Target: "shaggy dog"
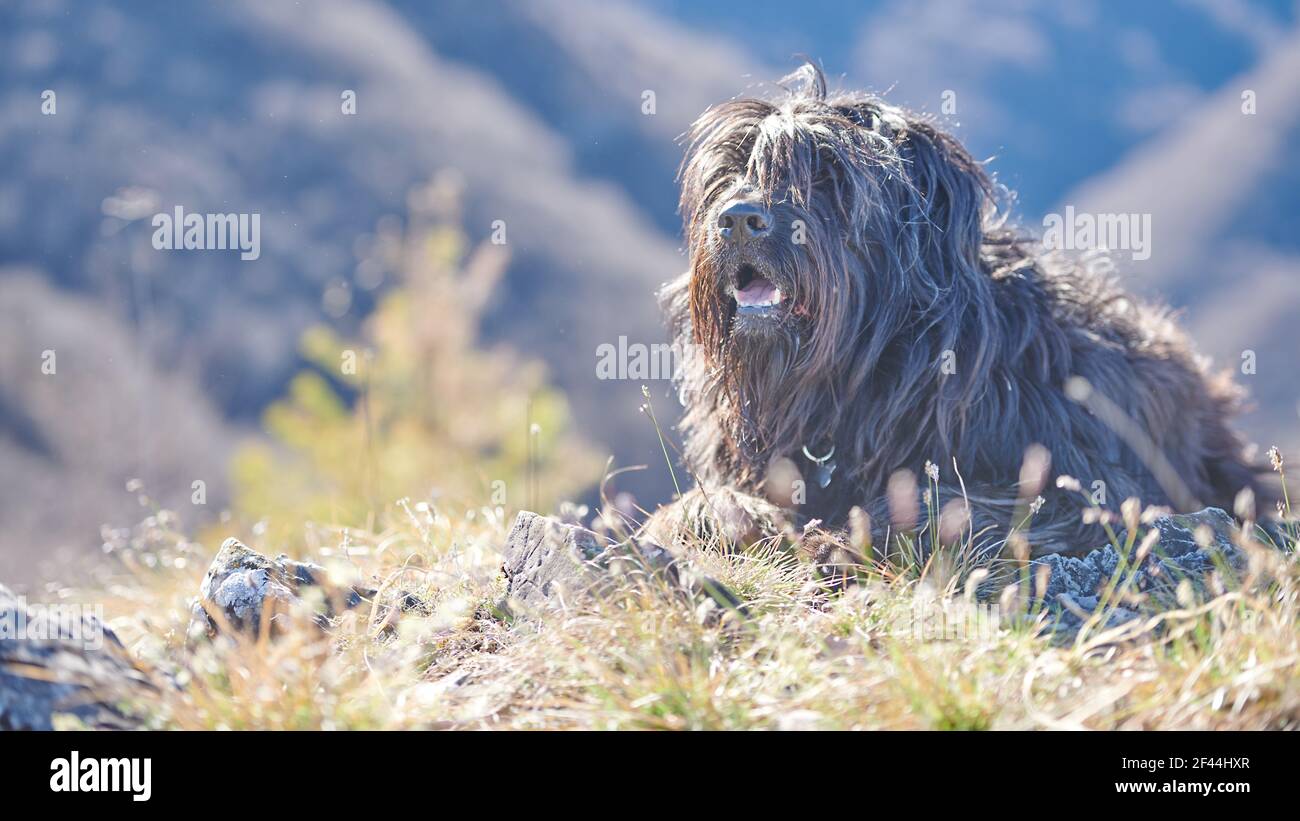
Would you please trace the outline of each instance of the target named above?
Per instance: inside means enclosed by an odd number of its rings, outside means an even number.
[[[686,460],[701,487],[653,517],[647,530],[663,542],[703,529],[698,519],[738,511],[748,524],[790,512],[791,520],[844,528],[855,505],[865,509],[875,533],[924,525],[928,513],[965,517],[956,529],[985,553],[998,549],[1013,526],[1029,534],[1035,552],[1096,548],[1102,532],[1079,515],[1092,500],[1116,510],[1127,497],[1186,511],[1211,504],[1229,509],[1245,487],[1262,494],[1260,470],[1243,456],[1243,440],[1228,426],[1242,395],[1227,374],[1212,375],[1164,308],[1143,303],[1119,289],[1107,275],[1043,250],[1043,245],[1009,228],[992,179],[955,138],[928,120],[860,92],[828,94],[821,71],[808,64],[785,80],[779,99],[737,99],[707,110],[692,127],[679,181],[690,270],[661,294],[683,360],[680,380]]]

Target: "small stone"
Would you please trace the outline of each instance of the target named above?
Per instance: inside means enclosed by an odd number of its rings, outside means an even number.
[[[258,635],[264,613],[271,619],[272,625],[286,617],[290,610],[304,605],[303,595],[309,587],[325,594],[315,598],[322,603],[311,611],[313,619],[320,626],[326,626],[339,609],[351,609],[374,595],[374,591],[354,587],[338,588],[328,584],[325,568],[314,564],[293,560],[282,554],[273,560],[248,547],[235,538],[229,538],[223,544],[200,584],[199,597],[193,602],[188,633],[191,638],[217,635],[220,620],[235,630]],[[214,619],[210,613],[220,613],[220,619]]]
[[[1156,517],[1151,526],[1160,532],[1159,540],[1138,568],[1126,567],[1124,573],[1128,591],[1148,594],[1148,599],[1159,602],[1160,598],[1172,598],[1179,582],[1186,579],[1202,590],[1205,576],[1220,565],[1239,570],[1246,562],[1245,556],[1234,542],[1237,532],[1236,522],[1221,509],[1207,508],[1195,513]],[[1093,613],[1100,604],[1100,595],[1115,576],[1121,557],[1111,544],[1077,557],[1050,555],[1031,562],[1031,578],[1039,567],[1047,567],[1051,573],[1041,599],[1057,618],[1055,629],[1056,635],[1071,635],[1085,622],[1075,610]],[[1142,613],[1129,606],[1116,606],[1112,601],[1108,607],[1107,627],[1112,627],[1140,617]],[[1197,541],[1197,530],[1210,536],[1208,547],[1202,547]],[[1120,532],[1117,540],[1123,544],[1127,534]],[[1062,596],[1076,607],[1064,606]]]

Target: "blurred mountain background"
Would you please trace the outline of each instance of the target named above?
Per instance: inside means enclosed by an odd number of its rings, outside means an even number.
[[[1031,231],[1059,209],[1152,214],[1151,259],[1119,262],[1128,287],[1181,308],[1193,337],[1218,366],[1238,368],[1244,351],[1255,351],[1256,373],[1241,376],[1257,407],[1241,422],[1250,439],[1297,448],[1300,373],[1294,357],[1300,291],[1300,17],[1293,1],[1187,0],[1166,3],[919,0],[870,2],[735,2],[551,0],[334,0],[301,4],[272,0],[138,5],[81,0],[0,2],[0,580],[24,574],[40,559],[81,556],[98,546],[100,523],[129,524],[140,511],[124,483],[137,477],[157,503],[191,513],[192,481],[205,481],[209,516],[229,500],[229,455],[237,441],[259,436],[259,417],[307,363],[298,345],[304,330],[323,320],[347,335],[370,313],[392,277],[367,252],[428,179],[458,177],[466,234],[480,242],[503,220],[511,259],[482,324],[483,345],[504,343],[545,360],[584,434],[622,465],[651,465],[616,481],[646,507],[667,499],[673,487],[636,381],[600,381],[595,352],[601,343],[664,341],[653,291],[684,268],[674,182],[683,131],[707,106],[779,79],[803,53],[821,61],[834,84],[875,90],[915,109],[939,112],[945,98],[956,103],[942,118],[1018,197],[1018,218]],[[179,205],[191,212],[261,213],[262,254],[255,262],[229,252],[159,252],[151,247],[151,216]],[[671,385],[649,382],[661,420],[676,409]],[[57,351],[57,379],[40,371],[46,350]],[[340,113],[344,89],[356,91],[356,116]],[[46,88],[57,93],[57,114],[40,111]],[[1253,92],[1254,114],[1241,110],[1246,91]]]

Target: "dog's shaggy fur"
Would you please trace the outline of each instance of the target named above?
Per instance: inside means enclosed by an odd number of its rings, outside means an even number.
[[[1262,493],[1260,471],[1243,456],[1243,442],[1228,425],[1242,394],[1228,375],[1212,375],[1165,309],[1144,303],[1121,291],[1108,276],[1051,253],[1007,225],[994,182],[956,139],[931,121],[863,93],[828,93],[820,70],[806,65],[771,99],[739,98],[708,110],[693,126],[681,175],[681,208],[689,249],[690,270],[661,294],[675,338],[685,352],[680,384],[686,459],[701,484],[772,500],[799,519],[843,527],[853,506],[863,506],[876,528],[903,525],[921,487],[938,467],[933,511],[955,497],[968,509],[973,531],[991,545],[1041,492],[1030,531],[1035,551],[1095,548],[1099,536],[1080,521],[1081,497],[1057,489],[1052,478],[1069,474],[1089,493],[1102,483],[1109,507],[1131,497],[1184,510],[1211,504],[1229,509],[1243,487]],[[770,222],[770,231],[744,243],[728,242],[723,208],[749,202]],[[737,291],[757,276],[779,289],[780,305],[767,312],[738,311]],[[823,489],[811,459],[833,449],[834,474]],[[911,485],[894,475],[902,470],[920,479]]]

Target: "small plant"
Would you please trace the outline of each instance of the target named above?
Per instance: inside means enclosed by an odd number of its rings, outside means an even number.
[[[409,498],[462,510],[486,506],[511,511],[527,507],[544,511],[596,484],[601,464],[592,447],[571,432],[564,396],[546,384],[544,366],[503,348],[484,350],[477,347],[480,317],[509,260],[502,247],[487,243],[470,250],[454,219],[456,195],[437,184],[416,201],[405,230],[384,221],[361,265],[387,274],[393,281],[356,339],[344,339],[320,325],[302,337],[302,355],[313,366],[293,379],[288,397],[272,405],[263,418],[271,442],[248,444],[236,456],[233,467],[236,513],[242,522],[264,522],[258,541],[293,547],[307,521],[352,528],[370,526],[400,498]]]

